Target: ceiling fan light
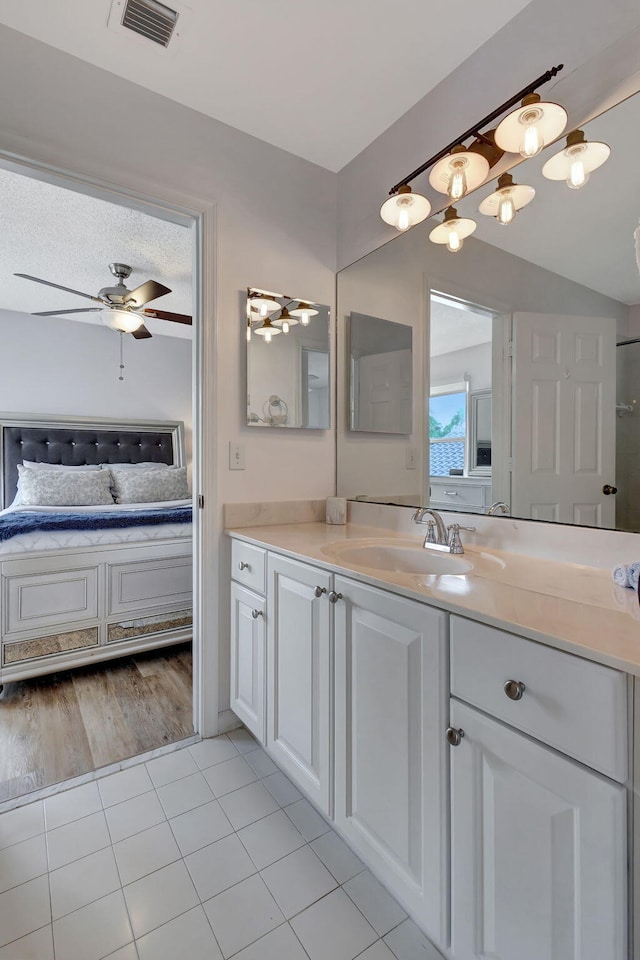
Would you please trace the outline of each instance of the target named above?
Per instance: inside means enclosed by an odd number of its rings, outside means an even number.
[[[566,126],[568,118],[567,113],[563,107],[554,102],[543,102],[538,94],[531,94],[524,98],[520,107],[513,111],[502,120],[495,131],[495,141],[498,147],[508,153],[518,153],[525,158],[536,156],[544,147],[561,135]]]
[[[398,231],[402,232],[423,221],[428,217],[431,211],[431,206],[428,200],[422,195],[413,193],[408,185],[402,185],[395,194],[387,199],[380,208],[380,215],[383,221],[395,227]]]
[[[512,222],[517,212],[533,200],[535,196],[535,189],[531,186],[513,183],[513,179],[510,174],[506,173],[499,178],[496,191],[484,199],[479,207],[479,212],[485,215],[495,217],[499,223],[506,225]]]
[[[434,165],[429,176],[429,182],[434,189],[449,196],[453,200],[458,200],[481,185],[485,180],[489,172],[490,166],[488,160],[481,153],[458,146]]]
[[[445,211],[444,220],[430,232],[429,239],[436,244],[444,244],[450,252],[457,252],[463,247],[463,241],[475,231],[477,226],[476,222],[470,218],[459,218],[454,207],[450,207]]]
[[[129,333],[133,332],[143,325],[143,318],[132,311],[107,308],[100,311],[100,315],[104,323],[109,327],[120,332]]]
[[[551,180],[565,180],[570,188],[577,189],[583,186],[589,178],[589,174],[605,163],[610,155],[611,149],[605,142],[587,141],[582,130],[575,130],[568,135],[565,148],[547,160],[542,169],[543,176]]]

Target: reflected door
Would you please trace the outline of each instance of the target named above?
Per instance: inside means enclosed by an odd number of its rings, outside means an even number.
[[[512,515],[542,520],[606,527],[615,527],[615,497],[603,494],[603,486],[615,484],[615,354],[616,322],[611,319],[521,313],[514,315],[513,440]]]

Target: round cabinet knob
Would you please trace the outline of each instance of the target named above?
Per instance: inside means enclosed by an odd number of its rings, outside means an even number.
[[[319,586],[316,586],[314,590],[314,594],[316,598],[320,598],[323,594],[327,593],[327,589]]]
[[[446,731],[446,738],[448,743],[452,746],[456,746],[460,745],[461,741],[464,736],[464,730],[450,727]]]
[[[259,617],[263,616],[263,612],[262,611],[257,609],[253,609],[252,612],[252,617],[254,620],[259,618]]]
[[[504,691],[507,697],[514,701],[521,700],[524,694],[526,688],[524,683],[514,680],[507,680],[504,684]]]
[[[604,484],[602,488],[602,493],[605,495],[613,495],[617,494],[617,487],[609,484]]]
[[[343,595],[334,591],[330,591],[328,595],[329,601],[333,604],[337,603],[339,600],[343,598]]]
[[[249,570],[251,569],[250,564],[247,562],[241,561],[238,565],[240,571],[242,571],[246,569]]]

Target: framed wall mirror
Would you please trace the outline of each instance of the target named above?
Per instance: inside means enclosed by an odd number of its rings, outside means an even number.
[[[640,94],[622,102],[584,126],[585,139],[610,144],[611,158],[578,190],[542,177],[543,163],[564,146],[564,139],[512,170],[518,182],[534,186],[536,197],[507,227],[477,212],[479,204],[495,188],[489,183],[457,204],[459,217],[475,218],[478,228],[455,255],[429,241],[433,218],[399,236],[338,273],[338,412],[349,403],[347,318],[353,315],[388,316],[398,309],[412,330],[413,357],[412,433],[402,436],[364,436],[342,428],[338,415],[338,495],[404,505],[430,504],[468,512],[485,512],[492,501],[505,500],[515,517],[640,531],[640,420],[636,412],[640,365],[640,276],[633,240],[640,210],[629,198],[638,196],[633,161],[640,145]],[[446,412],[442,397],[455,394],[454,385],[465,384],[466,403]]]
[[[330,391],[329,310],[328,306],[250,287],[247,292],[245,323],[247,338],[247,422],[249,426],[268,428],[300,428],[325,430],[330,428]]]

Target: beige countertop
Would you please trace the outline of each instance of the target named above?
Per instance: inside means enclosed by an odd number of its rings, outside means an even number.
[[[309,561],[332,571],[483,622],[640,676],[640,608],[636,592],[615,585],[608,571],[574,563],[561,562],[512,552],[465,547],[464,558],[474,565],[470,572],[458,575],[405,573],[362,566],[340,556],[341,549],[360,541],[420,545],[422,538],[379,528],[352,524],[341,526],[316,522],[248,527],[227,530],[230,535],[302,561]]]

